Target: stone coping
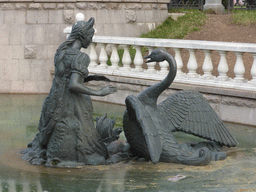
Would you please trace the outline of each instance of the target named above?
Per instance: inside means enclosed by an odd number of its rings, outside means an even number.
[[[167,5],[168,1],[150,2],[150,0],[146,0],[136,1],[136,0],[117,2],[119,1],[104,1],[70,0],[57,0],[53,1],[49,0],[21,0],[23,1],[15,0],[0,0],[0,10],[53,10],[57,9],[62,10],[67,10],[65,9],[72,10],[76,9],[85,10],[95,10],[93,11],[102,10],[150,10],[154,9],[159,10],[167,10]]]
[[[0,0],[0,3],[14,3],[12,2],[25,3],[31,2],[38,3],[63,3],[72,2],[70,3],[79,2],[83,2],[100,3],[150,3],[165,4],[170,3],[170,0],[108,0],[95,0],[97,1],[91,0]]]
[[[93,39],[94,42],[99,43],[121,44],[128,45],[135,45],[142,46],[159,47],[174,48],[195,49],[200,49],[211,50],[224,51],[241,52],[245,52],[256,53],[256,44],[250,43],[245,43],[225,42],[211,41],[193,40],[189,40],[167,39],[142,38],[132,37],[125,37],[101,36],[95,36]]]
[[[171,89],[180,90],[189,89],[193,89],[203,93],[218,95],[228,96],[236,98],[256,99],[256,92],[239,90],[226,88],[221,88],[208,86],[194,85],[180,83],[176,83],[174,81],[170,87]],[[149,80],[143,79],[129,78],[125,77],[121,77],[106,75],[112,82],[137,85],[150,86],[160,81]]]

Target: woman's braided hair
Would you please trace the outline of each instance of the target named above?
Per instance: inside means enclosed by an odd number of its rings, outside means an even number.
[[[55,55],[54,61],[55,65],[63,58],[65,51],[63,50],[65,50],[69,47],[78,39],[80,39],[81,40],[94,33],[94,29],[93,26],[95,21],[93,17],[91,17],[87,22],[85,21],[79,21],[75,23],[72,27],[72,29],[71,33],[66,41],[61,44],[58,48]]]

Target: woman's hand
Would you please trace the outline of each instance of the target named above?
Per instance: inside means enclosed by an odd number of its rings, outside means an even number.
[[[81,75],[77,73],[72,73],[70,80],[70,82],[69,87],[70,91],[84,94],[98,96],[103,96],[111,94],[116,92],[117,91],[116,87],[109,85],[98,90],[91,89],[83,85],[83,79]]]
[[[100,96],[104,96],[115,93],[116,91],[117,93],[117,88],[111,85],[107,85],[109,86],[106,86],[102,88],[99,90],[100,94]]]

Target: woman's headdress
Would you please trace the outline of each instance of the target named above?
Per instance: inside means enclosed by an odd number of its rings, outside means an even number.
[[[84,38],[89,35],[94,33],[94,29],[93,26],[95,21],[93,17],[91,17],[87,22],[85,21],[79,21],[75,23],[72,27],[72,29],[71,33],[69,37],[80,37]]]
[[[62,60],[62,57],[63,59],[65,53],[63,50],[67,49],[69,46],[73,44],[76,39],[83,39],[90,35],[93,35],[94,31],[94,30],[93,26],[95,21],[93,17],[91,17],[87,22],[85,21],[79,21],[75,23],[72,27],[72,29],[71,33],[66,41],[61,44],[57,50],[55,55],[54,62],[55,64]]]

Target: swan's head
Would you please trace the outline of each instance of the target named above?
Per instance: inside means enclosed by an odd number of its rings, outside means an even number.
[[[144,57],[145,59],[149,59],[145,62],[147,63],[152,62],[161,62],[165,60],[166,52],[162,49],[156,49],[152,51],[149,55]]]

